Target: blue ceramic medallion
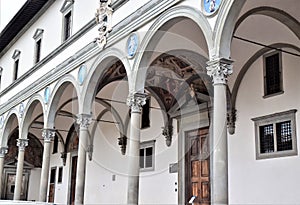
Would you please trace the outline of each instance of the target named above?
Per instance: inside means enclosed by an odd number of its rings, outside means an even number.
[[[132,33],[129,37],[127,41],[126,47],[127,51],[127,54],[129,58],[133,58],[135,55],[136,54],[139,42],[138,35],[136,33]]]
[[[44,91],[44,100],[46,104],[49,102],[50,92],[50,88],[48,87],[46,87]]]
[[[203,8],[205,13],[209,15],[215,13],[218,9],[220,6],[222,0],[203,0]]]
[[[82,85],[84,81],[86,74],[86,69],[87,71],[86,66],[85,64],[84,64],[80,66],[78,73],[78,81],[80,85]]]

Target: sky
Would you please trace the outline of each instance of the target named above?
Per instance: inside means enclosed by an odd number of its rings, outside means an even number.
[[[25,0],[0,0],[0,33],[3,29],[13,17],[24,4],[27,1]]]

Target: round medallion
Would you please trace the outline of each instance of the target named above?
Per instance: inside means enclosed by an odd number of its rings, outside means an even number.
[[[203,10],[206,15],[210,15],[215,13],[218,9],[219,8],[222,1],[223,0],[203,0]]]
[[[0,119],[0,129],[2,129],[4,124],[4,118],[1,114]]]
[[[22,102],[19,106],[19,113],[22,118],[24,111],[24,105]]]
[[[47,104],[49,102],[50,92],[50,88],[48,87],[46,87],[44,91],[44,102]]]
[[[126,47],[127,51],[127,54],[129,58],[133,58],[135,55],[137,51],[139,42],[138,35],[136,33],[132,33],[129,37],[127,41]]]
[[[80,85],[82,85],[84,81],[86,74],[87,69],[85,64],[84,64],[80,66],[78,73],[78,81]]]

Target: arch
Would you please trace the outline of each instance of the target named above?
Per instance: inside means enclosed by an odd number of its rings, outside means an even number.
[[[231,104],[231,109],[235,109],[237,95],[239,90],[240,85],[246,73],[255,61],[259,58],[264,54],[270,51],[275,49],[280,50],[283,48],[290,48],[300,52],[300,48],[295,46],[291,44],[281,43],[275,43],[277,44],[273,44],[268,47],[265,47],[256,52],[244,65],[238,75],[236,79],[235,83],[233,87],[231,98],[232,106]]]
[[[130,90],[132,90],[131,79],[131,67],[128,60],[126,56],[123,52],[118,49],[114,48],[107,48],[99,54],[99,56],[93,63],[90,70],[87,75],[83,86],[83,105],[85,105],[81,107],[80,112],[83,113],[90,114],[92,111],[92,107],[93,101],[97,93],[97,88],[99,84],[99,80],[105,73],[107,66],[111,61],[116,59],[121,61],[125,69],[128,80],[129,91]]]
[[[10,135],[12,130],[11,131],[12,126],[11,128],[13,121],[15,117],[17,121],[17,127],[21,126],[20,125],[20,122],[18,117],[18,113],[16,109],[15,108],[11,110],[10,110],[7,116],[3,126],[1,146],[5,147],[6,146],[7,146],[8,139]]]
[[[79,87],[76,80],[75,81],[74,77],[69,74],[67,75],[58,81],[53,90],[51,94],[51,95],[48,107],[49,105],[49,107],[46,118],[45,119],[45,128],[53,128],[54,126],[55,117],[57,112],[59,100],[60,100],[67,86],[71,84],[75,90],[76,94],[78,98],[78,106],[80,111],[80,106],[83,106],[83,104],[81,104],[81,100],[80,96]]]
[[[217,18],[217,21],[214,30],[214,41],[215,49],[213,54],[212,52],[211,58],[219,58],[217,57],[229,58],[230,54],[231,42],[236,22],[240,13],[240,12],[246,1],[247,0],[229,0],[227,1],[223,1],[223,3],[219,9],[220,12]]]
[[[141,43],[140,50],[142,52],[138,52],[133,65],[133,70],[137,70],[136,75],[134,79],[136,79],[135,85],[134,92],[143,92],[144,87],[147,73],[147,69],[138,69],[141,68],[145,68],[145,62],[142,61],[148,58],[144,57],[145,51],[153,51],[153,49],[156,44],[150,42],[157,39],[161,36],[155,36],[158,35],[162,35],[157,31],[164,26],[169,27],[168,23],[177,18],[186,18],[191,20],[198,25],[202,32],[204,36],[208,49],[208,55],[212,51],[213,47],[212,38],[212,31],[208,22],[204,15],[199,11],[197,9],[186,6],[179,6],[166,11],[152,24],[152,25],[148,30],[146,34]]]
[[[26,135],[21,137],[26,139],[27,137],[27,133],[29,133],[29,128],[32,123],[31,120],[32,115],[35,108],[38,104],[40,104],[42,108],[42,112],[44,116],[44,122],[45,120],[45,107],[43,101],[43,100],[40,94],[36,94],[32,96],[28,102],[24,110],[24,112],[23,119],[22,119],[20,128],[21,134],[23,133]]]
[[[300,23],[293,17],[284,11],[276,8],[263,6],[263,7],[254,8],[254,9],[248,11],[239,18],[234,29],[234,33],[235,32],[245,19],[252,15],[264,15],[272,18],[277,20],[288,27],[297,37],[299,40],[300,38],[300,31],[299,26],[300,28]]]

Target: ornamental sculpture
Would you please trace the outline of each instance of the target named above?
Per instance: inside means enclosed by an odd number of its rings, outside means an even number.
[[[111,7],[111,0],[100,0],[100,4],[95,15],[96,17],[96,21],[98,25],[99,37],[97,38],[96,39],[98,45],[102,50],[105,45],[106,45],[107,41],[107,35],[112,29],[112,16],[113,10]]]

